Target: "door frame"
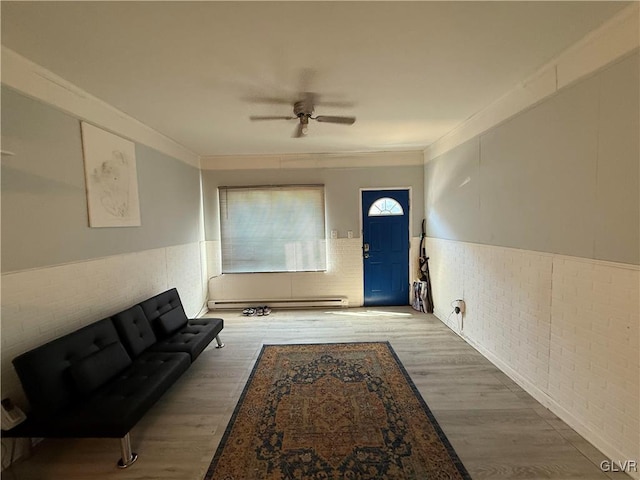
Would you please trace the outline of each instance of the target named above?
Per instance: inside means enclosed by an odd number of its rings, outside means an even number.
[[[363,215],[362,192],[367,191],[404,190],[408,191],[409,204],[408,233],[409,242],[408,249],[408,276],[407,280],[409,287],[409,301],[411,301],[412,295],[412,289],[410,288],[412,283],[412,274],[413,270],[411,266],[412,240],[412,229],[413,225],[412,216],[412,206],[413,202],[411,186],[403,186],[399,187],[361,187],[359,190],[359,226],[361,245],[363,244],[364,235],[363,228]],[[364,304],[364,262],[363,260],[362,276],[363,288],[362,292],[363,296],[363,306]]]

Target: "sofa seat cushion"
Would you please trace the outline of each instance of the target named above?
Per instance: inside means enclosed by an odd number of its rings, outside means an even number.
[[[148,410],[188,368],[191,362],[188,354],[180,352],[144,352],[134,361],[132,365],[101,388],[95,391],[93,396],[85,403],[79,403],[54,415],[42,418],[34,417],[27,427],[31,436],[39,436],[73,438],[80,437],[104,437],[121,438],[133,427]]]
[[[223,327],[223,320],[216,318],[202,318],[198,319],[190,319],[186,325],[167,339],[159,341],[149,349],[149,351],[166,352],[185,352],[189,354],[193,363],[196,358],[219,333]]]

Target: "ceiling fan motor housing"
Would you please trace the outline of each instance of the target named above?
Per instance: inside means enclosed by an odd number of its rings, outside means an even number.
[[[293,111],[295,115],[299,118],[305,117],[310,118],[313,113],[314,109],[312,105],[305,101],[299,101],[295,102]]]
[[[331,116],[313,116],[315,108],[314,107],[316,95],[312,93],[306,92],[302,100],[296,101],[293,105],[293,112],[296,117],[284,116],[252,116],[250,120],[289,120],[298,119],[298,124],[293,135],[294,139],[306,136],[310,118],[319,122],[343,124],[352,125],[355,121],[355,117]]]

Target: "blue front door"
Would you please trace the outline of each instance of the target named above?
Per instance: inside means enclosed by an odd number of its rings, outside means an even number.
[[[376,190],[374,191],[362,191],[364,290],[364,302],[365,306],[400,305],[408,305],[409,298],[409,190]]]

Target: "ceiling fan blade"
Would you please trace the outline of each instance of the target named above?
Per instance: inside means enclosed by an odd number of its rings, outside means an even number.
[[[355,103],[353,102],[339,101],[329,101],[317,100],[315,104],[321,106],[340,108],[351,108],[355,107]]]
[[[245,101],[250,103],[273,104],[277,104],[290,105],[294,102],[291,98],[275,97],[266,97],[252,96],[248,96],[241,99]]]
[[[291,136],[294,138],[300,138],[305,136],[304,131],[303,133],[304,125],[303,123],[299,123],[296,128],[293,135]]]
[[[267,120],[290,120],[297,119],[297,117],[287,116],[250,116],[250,120],[254,121]]]
[[[240,98],[244,101],[250,103],[266,104],[285,105],[291,105],[298,101],[304,101],[306,105],[316,105],[340,108],[351,108],[356,106],[354,102],[334,100],[324,100],[321,96],[314,92],[310,92],[305,90],[302,90],[296,94],[286,97],[250,95]]]
[[[355,117],[333,116],[318,116],[313,119],[319,122],[346,124],[350,125],[354,123],[356,119]]]

